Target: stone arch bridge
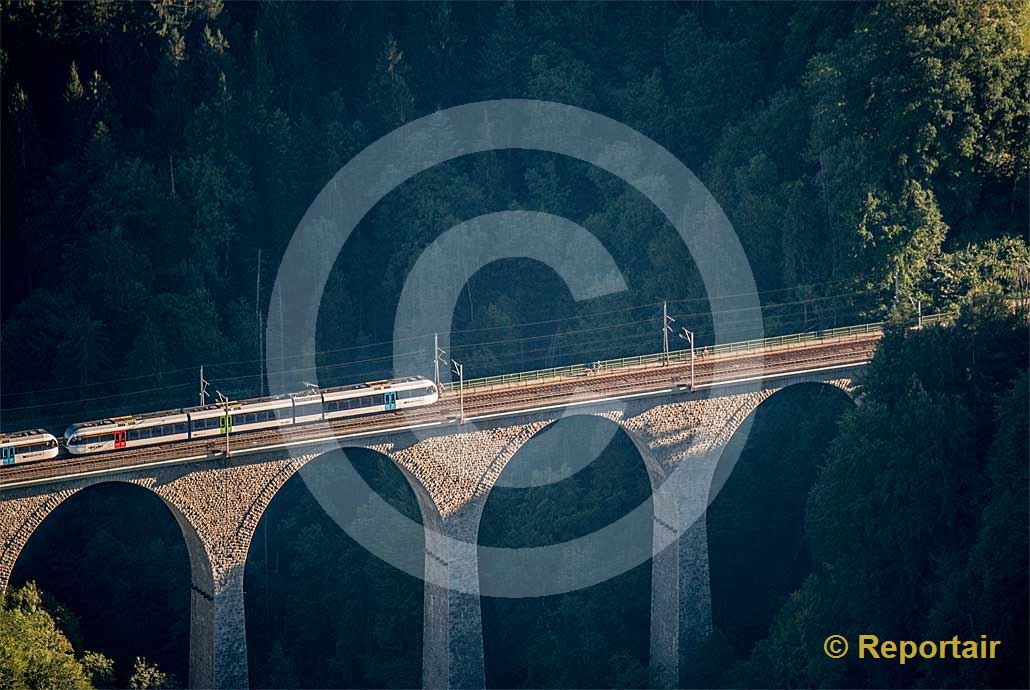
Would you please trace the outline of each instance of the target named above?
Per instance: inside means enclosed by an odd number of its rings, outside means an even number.
[[[283,449],[155,466],[131,467],[101,474],[50,479],[36,483],[0,486],[0,588],[7,586],[17,558],[35,530],[57,506],[83,488],[115,480],[141,486],[159,495],[181,527],[191,563],[190,687],[240,688],[249,685],[244,611],[244,567],[254,533],[268,504],[288,479],[325,450],[289,452]],[[679,681],[681,650],[711,632],[712,621],[706,527],[703,518],[717,464],[733,434],[750,425],[753,411],[773,393],[798,383],[821,382],[852,393],[856,377],[866,362],[771,378],[747,385],[730,385],[693,392],[681,389],[582,405],[577,412],[608,418],[628,434],[645,462],[653,490],[677,476],[668,501],[654,503],[651,605],[650,668],[656,685],[675,688]],[[474,548],[455,551],[447,536],[475,545],[485,502],[506,464],[529,439],[562,416],[561,408],[492,416],[468,426],[453,425],[411,433],[384,433],[340,442],[343,446],[364,447],[385,454],[402,470],[419,500],[425,532],[425,575],[423,651],[423,683],[426,688],[484,687],[485,680],[477,562]],[[431,582],[461,584],[451,589]]]

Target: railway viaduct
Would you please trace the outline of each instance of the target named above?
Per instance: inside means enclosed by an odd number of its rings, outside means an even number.
[[[191,562],[190,687],[240,688],[249,685],[244,604],[244,568],[251,541],[264,511],[285,482],[326,451],[325,447],[302,446],[188,458],[20,483],[0,482],[0,587],[7,586],[18,556],[36,528],[66,499],[90,485],[113,481],[133,483],[159,495],[181,527]],[[734,433],[750,425],[753,411],[774,392],[805,382],[828,384],[851,394],[865,360],[762,377],[744,382],[688,390],[682,387],[584,402],[575,412],[606,418],[626,432],[644,460],[653,489],[665,489],[653,499],[650,667],[656,685],[673,688],[679,684],[681,651],[711,632],[712,622],[705,510],[716,490],[712,485],[717,465]],[[391,458],[411,484],[422,511],[426,553],[418,555],[425,568],[423,652],[423,683],[426,688],[483,687],[485,682],[476,539],[486,500],[508,462],[530,439],[562,417],[563,408],[539,406],[535,409],[489,415],[418,431],[373,432],[339,440],[339,445],[372,449]]]

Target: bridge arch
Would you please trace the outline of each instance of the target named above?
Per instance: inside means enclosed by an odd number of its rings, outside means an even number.
[[[845,399],[854,405],[858,404],[855,383],[850,379],[836,379],[825,381],[810,381],[800,380],[781,387],[764,389],[758,396],[753,398],[745,419],[733,432],[728,442],[720,454],[709,484],[707,504],[709,507],[715,501],[739,460],[743,447],[736,447],[749,437],[759,411],[780,403],[784,397],[797,394],[803,391],[815,394],[835,394],[840,399]]]
[[[507,548],[546,546],[575,539],[615,521],[649,500],[663,473],[643,440],[621,427],[618,413],[592,411],[547,421],[508,458],[483,501],[478,537],[483,546]],[[625,535],[625,549],[641,551],[640,565],[608,581],[551,596],[508,599],[482,596],[486,686],[505,687],[524,682],[536,687],[547,683],[642,686],[647,684],[653,588],[651,560],[654,524],[648,509],[645,521],[631,523],[633,532]],[[541,640],[532,641],[534,663],[519,663],[519,658],[528,653],[533,623],[537,619],[549,621],[544,627],[567,631],[540,656]],[[496,590],[489,579],[505,576],[481,549],[479,575],[482,591]],[[613,656],[616,649],[622,652],[613,666],[603,661],[590,667],[575,662],[588,652],[597,658]],[[517,678],[522,669],[536,666],[542,675]],[[547,573],[532,574],[530,566],[516,576],[533,578]]]
[[[57,491],[47,488],[19,491],[23,500],[27,499],[31,506],[28,510],[5,497],[5,501],[0,501],[0,516],[4,525],[4,550],[0,557],[0,588],[5,588],[9,583],[17,561],[34,533],[51,515],[59,507],[73,496],[88,488],[113,483],[136,486],[156,495],[171,514],[180,528],[188,552],[195,585],[210,591],[212,584],[211,559],[203,541],[186,513],[192,512],[188,506],[179,506],[176,495],[163,493],[153,483],[141,479],[112,477],[102,479],[79,481]],[[10,507],[10,515],[6,514],[5,505]]]
[[[412,576],[426,569],[425,536],[417,551],[401,540],[375,546],[392,550],[388,559],[363,546],[361,534],[355,530],[370,502],[383,500],[411,521],[421,523],[423,536],[429,529],[441,529],[441,517],[432,496],[411,469],[380,447],[351,446],[292,459],[263,487],[249,507],[247,519],[245,571],[247,649],[252,683],[276,686],[303,684],[389,687],[393,685],[417,687],[429,660],[419,657],[413,669],[396,658],[388,664],[375,663],[374,654],[416,654],[431,655],[424,640],[431,635],[428,616],[417,615],[430,605],[428,585],[421,579],[412,582]],[[356,626],[363,611],[350,609],[336,578],[346,580],[345,589],[365,591],[362,608],[382,612],[382,603],[395,612],[397,596],[404,601],[405,616],[374,616],[367,622],[372,625],[388,620],[391,641],[406,640],[401,649],[362,652],[358,645],[337,654],[332,647],[325,653],[322,666],[326,677],[301,679],[308,665],[295,658],[318,643],[318,634],[308,645],[292,644],[266,632],[270,622],[286,631],[298,623],[295,612],[276,608],[275,602],[287,596],[310,612],[304,624],[330,631],[324,637],[338,639]],[[322,584],[298,590],[290,585],[288,568],[311,569],[317,562],[322,564],[309,573],[314,579],[328,573]],[[290,525],[310,529],[308,544],[284,531]],[[362,475],[363,487],[347,480],[352,470]],[[337,466],[344,461],[354,469],[340,474]],[[363,655],[370,663],[358,668],[356,655]],[[381,673],[389,665],[387,676],[364,677],[364,673]],[[315,542],[322,551],[307,550]],[[388,580],[389,596],[381,589]],[[377,591],[390,601],[377,599]],[[280,554],[288,559],[276,564]]]
[[[164,671],[173,671],[182,681],[195,677],[202,678],[205,664],[211,660],[210,650],[205,648],[205,632],[210,637],[210,626],[198,625],[197,608],[208,606],[213,584],[211,562],[204,544],[190,521],[174,500],[144,482],[115,478],[97,479],[66,487],[45,497],[37,495],[35,509],[25,513],[25,519],[15,526],[14,538],[6,542],[4,585],[38,579],[42,588],[54,594],[81,616],[85,624],[94,623],[93,641],[99,634],[102,647],[118,661],[118,674],[128,673],[129,654],[140,654],[160,663]],[[166,576],[162,567],[161,582],[170,582],[164,593],[135,591],[145,600],[127,603],[159,608],[170,635],[176,621],[184,625],[181,649],[177,651],[162,645],[156,652],[151,639],[150,651],[127,649],[118,642],[131,636],[132,617],[123,621],[123,634],[104,637],[109,624],[96,627],[97,615],[108,615],[91,609],[90,603],[104,591],[105,579],[121,579],[123,573],[102,571],[83,573],[75,569],[79,562],[72,563],[48,550],[41,552],[36,539],[80,540],[88,544],[99,529],[112,534],[115,541],[111,542],[101,537],[100,548],[109,543],[114,549],[106,552],[116,564],[125,553],[125,567],[146,569],[150,563],[140,558],[133,548],[156,538],[173,547],[172,552],[162,551],[170,560],[161,562],[161,566],[181,563],[184,569],[176,576],[174,567]],[[121,507],[110,512],[120,516],[115,524],[90,521],[69,526],[68,520],[82,519],[83,509],[97,517],[103,517],[108,505]],[[136,513],[138,521],[125,522],[125,508]],[[181,562],[176,559],[177,538],[182,538]],[[175,657],[180,653],[183,666],[176,667]],[[128,533],[120,531],[120,524],[128,525]],[[94,580],[85,591],[83,581]],[[128,552],[120,550],[119,545],[131,548]],[[117,488],[132,488],[128,494]],[[63,564],[67,572],[56,572]]]
[[[809,566],[804,545],[804,512],[809,490],[817,478],[820,455],[832,439],[842,414],[855,405],[851,383],[846,381],[799,382],[767,391],[729,441],[712,472],[703,527],[706,537],[711,594],[712,636],[686,652],[692,656],[681,664],[688,672],[690,685],[718,685],[720,669],[730,665],[765,635],[779,605],[798,586]]]

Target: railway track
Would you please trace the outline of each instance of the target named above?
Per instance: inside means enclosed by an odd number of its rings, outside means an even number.
[[[514,383],[465,392],[465,418],[502,413],[516,414],[527,408],[578,402],[624,394],[657,391],[690,381],[690,362],[675,362],[665,366],[636,366],[586,375]],[[880,337],[876,332],[843,339],[697,359],[695,365],[695,383],[700,387],[738,379],[787,373],[826,366],[861,363],[870,358]],[[347,436],[421,425],[456,424],[459,413],[458,392],[451,387],[435,405],[425,408],[252,432],[231,436],[229,446],[230,454],[253,448],[292,442],[313,441],[331,436]],[[190,458],[200,460],[224,457],[225,439],[217,437],[83,457],[71,456],[0,469],[0,490],[10,484],[59,478],[102,470],[129,469],[134,466]]]

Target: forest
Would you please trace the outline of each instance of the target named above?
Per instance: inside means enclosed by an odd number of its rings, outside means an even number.
[[[0,1],[0,225],[0,430],[45,427],[58,434],[77,420],[196,404],[200,366],[214,389],[236,399],[267,392],[262,334],[276,310],[271,291],[282,255],[308,205],[344,163],[396,127],[452,106],[488,99],[529,98],[575,105],[625,123],[669,150],[700,179],[733,224],[755,277],[766,332],[775,335],[884,319],[891,324],[863,383],[861,406],[820,387],[783,391],[760,408],[737,466],[708,513],[715,632],[698,648],[683,650],[681,685],[696,687],[1027,687],[1027,636],[1028,578],[1027,294],[1030,283],[1030,2],[706,3],[409,3],[35,2]],[[409,271],[433,239],[462,221],[506,208],[545,211],[574,221],[598,237],[626,277],[626,291],[577,303],[553,271],[529,260],[500,261],[466,277],[446,349],[474,377],[660,350],[661,304],[710,343],[712,303],[674,226],[635,189],[579,160],[511,149],[454,159],[405,181],[370,211],[335,260],[312,344],[319,383],[347,383],[432,370],[433,334],[394,334],[396,304]],[[178,527],[157,498],[121,485],[86,490],[53,513],[24,551],[0,611],[0,687],[176,687],[188,679],[189,568]],[[246,608],[253,687],[412,687],[421,684],[422,583],[375,559],[334,525],[299,481],[289,483],[268,509],[248,558]],[[492,687],[646,687],[651,566],[644,564],[605,584],[540,600],[483,599],[487,683]],[[599,528],[647,497],[647,475],[631,442],[620,433],[587,469],[547,487],[497,490],[489,499],[480,536],[483,546],[549,543]],[[901,667],[829,660],[820,647],[828,631],[851,635],[871,629],[898,640],[990,634],[1010,652],[993,664],[927,663]],[[382,456],[348,454],[369,485],[416,519],[417,503],[404,478]],[[919,310],[955,313],[954,326],[905,331]]]

